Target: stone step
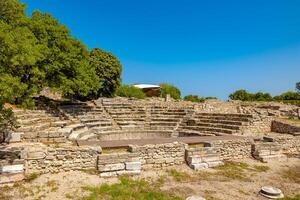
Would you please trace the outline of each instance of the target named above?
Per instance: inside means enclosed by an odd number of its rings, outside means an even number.
[[[177,122],[180,120],[177,118],[167,118],[164,117],[160,118],[153,118],[150,120],[154,122],[157,121],[172,122]]]
[[[229,129],[218,128],[206,127],[189,126],[188,126],[184,126],[186,127],[179,127],[186,130],[195,130],[200,132],[204,131],[215,132],[219,133],[232,134],[237,133],[237,131]]]
[[[202,132],[191,130],[179,130],[178,133],[179,133],[179,137],[186,137],[201,136],[214,136],[220,133],[216,133],[207,131],[200,131]]]
[[[209,127],[220,128],[229,129],[236,130],[240,130],[241,128],[241,126],[229,125],[224,124],[212,123],[206,123],[196,122],[196,124],[192,126],[205,127]]]
[[[230,113],[231,114],[227,113],[198,113],[195,115],[200,116],[211,116],[226,117],[235,117],[248,118],[252,118],[253,116],[248,114]]]
[[[82,128],[78,130],[73,130],[71,134],[69,136],[69,140],[75,140],[79,138],[79,136],[88,132],[89,132],[88,128],[87,127],[83,127],[85,128]]]
[[[231,121],[244,122],[248,122],[251,120],[248,118],[233,117],[219,116],[195,116],[193,117],[197,120],[202,119],[200,120],[204,119],[219,120]]]
[[[67,128],[72,128],[73,131],[82,130],[80,129],[84,129],[87,127],[83,124],[79,123],[75,123],[75,124],[68,125]]]
[[[247,122],[238,121],[222,120],[206,119],[198,119],[195,121],[200,122],[207,123],[211,123],[224,124],[241,126],[242,125],[247,125]]]
[[[158,121],[154,122],[150,122],[150,126],[176,126],[177,124],[177,122],[169,122],[161,121]]]
[[[111,128],[112,124],[111,122],[92,122],[84,124],[89,128],[100,127],[110,126]]]
[[[34,131],[43,130],[51,127],[51,124],[49,123],[43,123],[41,124],[32,125],[28,126],[30,125],[24,126],[22,126],[16,130],[19,132],[27,132]]]

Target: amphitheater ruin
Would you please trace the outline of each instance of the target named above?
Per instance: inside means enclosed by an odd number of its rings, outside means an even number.
[[[244,158],[251,158],[266,162],[271,160],[284,161],[289,156],[300,155],[300,127],[288,124],[280,119],[290,118],[299,119],[300,115],[299,107],[277,103],[245,103],[232,101],[226,102],[211,100],[204,103],[195,103],[183,101],[168,101],[158,98],[149,98],[145,100],[139,100],[116,97],[118,98],[101,98],[97,100],[86,102],[76,102],[48,100],[41,101],[37,109],[31,110],[13,109],[18,121],[18,129],[8,133],[4,144],[0,147],[0,161],[1,165],[0,183],[7,183],[24,179],[24,174],[39,173],[49,173],[74,170],[96,170],[102,178],[127,174],[131,175],[140,174],[145,170],[185,164],[195,170],[200,170],[221,165],[228,160]]]

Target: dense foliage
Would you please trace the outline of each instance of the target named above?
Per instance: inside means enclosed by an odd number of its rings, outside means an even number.
[[[140,99],[144,99],[145,97],[145,93],[140,89],[136,87],[129,85],[123,85],[119,87],[116,92],[116,95],[122,97],[135,98]]]
[[[4,97],[5,101],[18,104],[23,104],[27,106],[32,104],[32,96],[39,93],[45,87],[49,87],[59,91],[67,97],[77,98],[88,97],[88,96],[97,97],[101,95],[109,96],[113,96],[116,89],[120,84],[121,66],[118,60],[111,54],[99,49],[95,49],[90,53],[84,44],[72,37],[67,27],[61,24],[49,14],[42,13],[38,11],[34,11],[31,17],[25,16],[25,5],[15,0],[0,0],[0,95]]]
[[[233,93],[229,95],[229,98],[233,100],[250,101],[270,101],[272,100],[272,96],[268,93],[259,92],[255,93],[250,93],[245,90],[238,90]]]
[[[296,89],[299,94],[300,94],[300,82],[296,83]]]
[[[288,103],[300,106],[300,93],[290,91],[286,92],[283,93],[277,96],[272,97],[269,93],[264,93],[260,92],[256,93],[250,93],[245,90],[239,90],[229,95],[230,99],[234,100],[249,101],[277,101],[285,103]]]
[[[8,109],[4,108],[3,104],[0,100],[0,143],[2,143],[5,139],[5,135],[6,131],[15,127],[16,127],[16,120],[11,109]]]
[[[180,90],[176,87],[172,85],[166,83],[162,83],[160,84],[161,90],[161,96],[165,98],[168,93],[172,98],[176,99],[180,99],[181,98],[181,94]]]
[[[205,100],[214,99],[218,99],[215,97],[202,97],[197,95],[193,95],[191,94],[189,95],[188,95],[183,98],[185,101],[198,102],[204,102]]]
[[[117,89],[121,84],[121,74],[122,68],[121,64],[118,60],[113,54],[109,53],[97,48],[94,48],[90,53],[90,62],[91,66],[95,69],[96,73],[100,80],[101,85],[99,90],[98,92],[98,96],[100,96],[113,97]]]

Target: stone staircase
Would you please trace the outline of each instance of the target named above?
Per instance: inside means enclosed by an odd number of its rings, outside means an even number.
[[[141,130],[145,128],[146,108],[144,107],[137,107],[132,104],[129,102],[116,101],[112,99],[104,99],[102,100],[103,106],[107,112],[122,130],[132,130],[139,129]]]
[[[240,134],[243,127],[248,126],[253,116],[244,114],[234,114],[212,113],[195,113],[192,118],[187,119],[183,121],[178,129],[179,136],[194,136],[201,135],[203,136],[216,135],[216,136],[232,134],[233,135]]]
[[[98,132],[100,132],[106,130],[111,130],[113,126],[113,123],[106,115],[103,107],[97,105],[85,103],[69,103],[67,104],[61,105],[60,104],[59,109],[67,115],[69,119],[73,120],[73,124],[69,125],[68,128],[72,129],[72,133],[70,134],[69,139],[73,140],[78,139],[86,139],[93,136]]]
[[[52,113],[45,110],[31,110],[13,109],[14,113],[17,119],[18,127],[15,131],[10,133],[9,142],[20,142],[21,140],[35,142],[66,142],[66,136],[71,133],[66,127],[73,122],[69,121],[71,120],[66,120],[61,118],[57,113]]]
[[[257,143],[252,145],[252,154],[254,158],[263,162],[278,161],[285,161],[287,158],[287,156],[282,153],[282,149],[280,145],[270,142],[260,142],[262,143]]]

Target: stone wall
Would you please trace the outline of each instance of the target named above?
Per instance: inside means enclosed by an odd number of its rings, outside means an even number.
[[[300,153],[300,135],[296,136],[284,134],[273,134],[263,138],[265,139],[263,140],[270,142],[280,145],[284,154],[290,154],[299,155]]]
[[[99,152],[101,151],[91,147],[63,146],[65,147],[50,147],[43,145],[33,145],[25,148],[23,158],[25,159],[26,169],[25,173],[50,173],[48,172],[54,173],[62,171],[77,170],[87,170],[96,169],[97,165],[97,159]]]
[[[300,134],[300,126],[297,126],[290,124],[280,121],[274,120],[276,121],[272,121],[272,123],[271,128],[272,132],[283,133],[287,133],[291,134],[298,133]]]
[[[118,153],[114,154],[103,154],[98,156],[98,171],[100,172],[100,176],[105,177],[115,176],[120,175],[131,175],[140,174],[141,172],[141,165],[140,158],[138,154],[139,153]]]
[[[192,169],[197,170],[205,169],[209,167],[215,167],[223,164],[223,163],[220,159],[220,157],[217,151],[217,148],[213,147],[188,147],[185,152],[185,158],[187,163]]]
[[[253,140],[248,138],[242,138],[238,140],[219,140],[211,142],[209,143],[214,147],[216,147],[217,151],[217,152],[222,160],[239,159],[243,158],[247,158],[251,157],[251,145],[253,142]]]
[[[177,142],[172,143],[151,145],[138,146],[136,145],[131,145],[129,149],[130,152],[138,154],[141,160],[142,167],[143,169],[150,168],[160,168],[168,166],[176,165],[180,165],[184,163],[185,161],[185,148],[186,144]]]

